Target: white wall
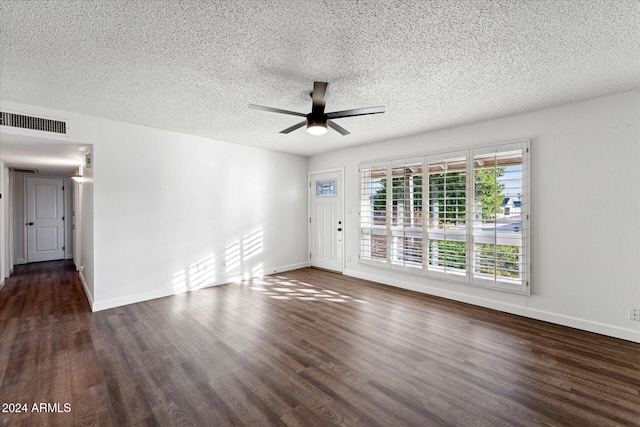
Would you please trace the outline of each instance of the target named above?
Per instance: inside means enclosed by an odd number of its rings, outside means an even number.
[[[305,158],[103,119],[8,102],[2,102],[3,110],[53,117],[68,121],[69,142],[93,145],[93,168],[84,171],[94,175],[82,184],[82,225],[94,224],[82,232],[82,272],[94,311],[225,282],[237,277],[290,269],[308,265],[306,217],[307,201],[307,163]]]
[[[12,175],[13,187],[12,212],[14,220],[13,225],[13,257],[12,262],[15,264],[23,264],[27,262],[26,241],[24,222],[24,218],[26,217],[24,196],[25,192],[25,182],[24,175],[15,173]]]
[[[74,246],[72,225],[73,205],[73,192],[72,181],[67,175],[64,179],[65,215],[65,259],[72,259],[73,257]]]
[[[79,195],[79,203],[76,207],[79,218],[79,223],[77,229],[79,232],[79,246],[74,254],[74,259],[89,301],[94,309],[96,308],[95,299],[95,284],[94,269],[95,261],[94,214],[94,188],[93,169],[81,167],[80,170],[84,178],[78,189]],[[135,292],[135,285],[130,289]]]
[[[306,252],[306,162],[304,158],[205,139],[129,126],[122,126],[109,136],[110,144],[94,143],[95,203],[95,296],[98,309],[190,289],[210,283],[224,283],[239,275],[278,271],[307,265]],[[259,247],[253,257],[243,256],[253,245],[253,239]],[[242,257],[242,265],[234,266],[235,256]],[[231,261],[223,268],[226,257]]]
[[[629,307],[640,307],[640,122],[640,92],[634,92],[486,122],[350,149],[309,158],[309,171],[345,166],[346,210],[353,213],[346,216],[346,253],[353,260],[346,265],[346,274],[582,329],[640,342],[640,323],[628,319]],[[531,175],[532,209],[531,213],[532,295],[524,296],[390,271],[358,263],[358,164],[363,161],[406,156],[513,141],[531,139]]]
[[[5,229],[8,233],[8,240],[7,257],[4,258],[0,257],[0,259],[5,259],[8,264],[8,268],[7,275],[10,276],[13,272],[16,264],[15,259],[16,259],[15,248],[15,235],[14,230],[15,218],[13,209],[15,201],[15,172],[11,171],[9,171],[7,167],[9,179],[8,181],[7,198],[5,208],[5,215],[7,216],[6,227]]]
[[[3,162],[0,161],[0,192],[1,196],[0,201],[0,289],[4,284],[4,279],[9,276],[9,257],[7,256],[8,252],[9,231],[7,217],[8,219],[8,206],[7,202],[9,193],[8,173],[8,169]]]

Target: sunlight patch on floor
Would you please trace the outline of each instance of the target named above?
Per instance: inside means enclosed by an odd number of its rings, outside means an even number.
[[[277,300],[291,300],[296,299],[304,301],[323,301],[343,303],[354,303],[366,304],[365,301],[335,291],[324,289],[315,289],[315,286],[309,283],[299,281],[294,279],[290,279],[285,276],[278,275],[252,279],[244,282],[249,290],[260,292],[264,295]]]

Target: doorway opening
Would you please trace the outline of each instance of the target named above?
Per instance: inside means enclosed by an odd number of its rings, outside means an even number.
[[[31,131],[10,129],[14,134],[3,130],[0,140],[0,288],[6,278],[11,276],[17,265],[62,260],[72,260],[79,273],[90,303],[92,299],[91,291],[93,280],[92,274],[93,256],[93,171],[89,164],[93,146],[33,136]],[[79,177],[81,182],[73,181],[70,176]],[[89,271],[84,271],[87,264]]]

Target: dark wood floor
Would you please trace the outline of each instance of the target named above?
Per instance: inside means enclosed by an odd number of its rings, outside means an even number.
[[[27,404],[27,413],[0,413],[0,426],[74,425],[117,426],[137,425],[192,426],[269,425],[306,426],[577,426],[640,425],[640,345],[620,340],[387,287],[318,270],[304,269],[237,284],[231,284],[91,314],[77,276],[69,262],[51,262],[19,266],[0,293],[0,403]],[[33,404],[46,403],[62,412],[32,412]],[[72,411],[64,412],[66,402]]]

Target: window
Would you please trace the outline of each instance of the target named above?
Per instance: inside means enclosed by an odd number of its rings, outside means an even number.
[[[435,156],[427,161],[429,172],[428,190],[429,210],[428,245],[428,269],[433,275],[454,276],[464,279],[467,267],[466,258],[467,198],[467,172],[466,157],[462,154],[458,154],[443,156]]]
[[[523,151],[519,150],[486,153],[482,150],[474,155],[473,173],[474,177],[474,213],[473,236],[473,277],[475,282],[493,284],[500,282],[522,285],[524,245],[522,235],[523,220],[521,211],[523,192]]]
[[[419,160],[415,162],[406,162],[400,165],[391,167],[392,186],[391,210],[392,214],[390,227],[391,233],[391,264],[397,268],[422,268],[422,165]]]
[[[329,197],[336,196],[336,182],[335,178],[330,180],[316,181],[316,197]]]
[[[361,165],[360,251],[359,262],[472,284],[523,293],[529,293],[528,274],[528,141],[407,159],[393,160]]]
[[[387,201],[386,192],[387,173],[386,166],[373,166],[361,170],[361,186],[360,190],[361,198],[361,214],[360,259],[386,264],[387,260]]]

